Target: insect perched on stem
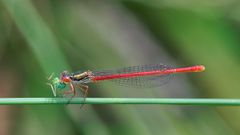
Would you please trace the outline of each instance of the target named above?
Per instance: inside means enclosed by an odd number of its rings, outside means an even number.
[[[205,70],[205,67],[201,65],[179,68],[172,68],[162,64],[149,64],[151,65],[135,66],[129,67],[111,70],[93,71],[89,71],[74,73],[68,73],[67,71],[63,71],[58,79],[58,77],[53,78],[53,74],[47,79],[51,82],[50,83],[46,83],[51,87],[54,96],[57,96],[58,91],[64,90],[68,85],[71,88],[68,90],[63,92],[63,95],[73,94],[72,98],[73,97],[77,95],[76,89],[80,89],[84,94],[82,95],[84,98],[87,97],[88,91],[88,83],[98,82],[106,80],[110,80],[115,82],[120,85],[138,88],[144,88],[155,87],[160,86],[166,83],[171,79],[174,74],[178,73],[197,72],[201,72]]]

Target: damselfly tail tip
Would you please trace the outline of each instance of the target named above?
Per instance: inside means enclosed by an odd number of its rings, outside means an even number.
[[[201,72],[205,71],[205,66],[201,65],[197,65],[199,66],[196,66],[196,72]]]

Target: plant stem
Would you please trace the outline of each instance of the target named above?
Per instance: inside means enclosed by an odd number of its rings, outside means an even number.
[[[28,104],[35,105],[58,104],[83,104],[81,103],[90,104],[149,104],[170,105],[192,105],[213,106],[240,106],[240,99],[216,99],[192,98],[185,99],[183,98],[87,98],[86,97],[85,102],[83,98],[71,98],[73,99],[65,98],[0,98],[0,105],[24,105]]]

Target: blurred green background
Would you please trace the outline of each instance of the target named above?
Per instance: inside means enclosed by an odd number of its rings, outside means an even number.
[[[240,98],[239,67],[240,47],[240,12],[239,8],[240,2],[236,0],[201,0],[196,1],[186,0],[165,0],[161,1],[153,0],[124,0],[120,1],[102,0],[91,0],[87,1],[73,0],[64,1],[52,0],[41,0],[37,1],[25,0],[0,0],[0,97],[53,97],[50,88],[45,84],[47,76],[54,72],[58,75],[62,71],[66,69],[70,71],[109,69],[119,67],[157,63],[162,63],[175,67],[189,66],[199,64],[206,65],[206,73],[179,74],[168,84],[158,88],[148,89],[137,89],[122,87],[106,82],[90,85],[89,97],[134,97],[159,98],[163,97],[174,98]],[[25,106],[0,106],[0,135],[7,135],[50,135],[55,134],[82,135],[130,135],[134,134],[143,135],[149,134],[176,135],[235,135],[240,134],[239,122],[240,118],[240,107],[207,107],[185,106],[137,105],[86,105],[81,109],[76,105],[57,105],[35,106],[27,105]]]

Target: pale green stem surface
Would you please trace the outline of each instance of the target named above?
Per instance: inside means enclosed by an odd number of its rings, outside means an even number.
[[[217,99],[197,98],[147,98],[87,98],[86,97],[85,102],[83,98],[71,98],[73,99],[65,98],[0,98],[0,105],[33,105],[60,104],[83,104],[81,103],[88,104],[148,104],[169,105],[189,105],[216,106],[240,106],[240,99]]]

